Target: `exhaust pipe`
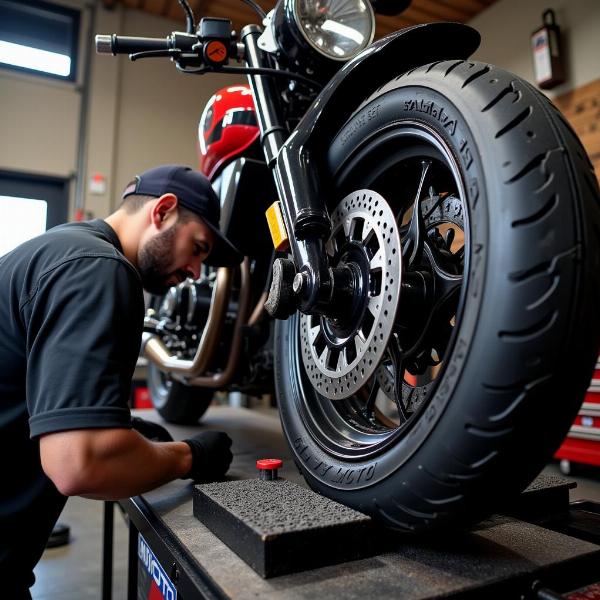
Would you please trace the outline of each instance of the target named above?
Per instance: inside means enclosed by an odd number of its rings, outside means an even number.
[[[228,362],[224,371],[212,376],[203,376],[213,357],[220,338],[228,304],[233,280],[233,269],[223,267],[218,269],[207,321],[195,356],[191,360],[179,358],[170,351],[156,334],[147,331],[142,334],[142,351],[147,358],[157,366],[160,370],[171,374],[188,385],[218,388],[226,386],[233,376],[238,362],[242,338],[242,330],[249,303],[250,287],[249,261],[246,257],[240,267],[241,275],[240,298]],[[154,320],[146,317],[145,324],[151,327]]]

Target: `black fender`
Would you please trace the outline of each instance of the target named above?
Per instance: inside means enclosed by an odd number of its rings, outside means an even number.
[[[320,93],[298,125],[279,151],[275,168],[275,176],[281,198],[285,206],[288,227],[292,228],[295,238],[302,239],[318,233],[324,234],[330,226],[324,200],[321,196],[326,187],[320,186],[318,165],[323,165],[323,154],[333,137],[359,105],[372,93],[395,76],[427,63],[450,59],[465,60],[479,47],[480,35],[476,30],[462,23],[440,22],[413,26],[393,33],[375,42],[342,67]]]

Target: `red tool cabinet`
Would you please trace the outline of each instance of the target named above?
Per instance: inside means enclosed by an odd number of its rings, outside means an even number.
[[[561,460],[561,468],[564,472],[569,470],[569,462],[600,466],[600,357],[599,357],[593,377],[580,410],[565,440],[555,455],[557,459]]]

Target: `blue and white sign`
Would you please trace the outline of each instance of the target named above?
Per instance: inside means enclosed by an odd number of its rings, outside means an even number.
[[[144,568],[151,580],[151,587],[156,589],[161,593],[164,600],[176,600],[177,596],[177,590],[165,572],[142,535],[138,533],[138,553],[139,565]],[[150,591],[146,590],[147,594]]]

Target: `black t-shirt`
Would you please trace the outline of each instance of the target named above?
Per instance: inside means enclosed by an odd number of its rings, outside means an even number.
[[[0,463],[2,467],[0,487],[0,578],[3,590],[10,588],[25,590],[33,583],[32,569],[39,559],[54,525],[66,501],[42,470],[39,452],[39,435],[73,429],[131,427],[131,418],[127,403],[142,333],[144,308],[142,287],[138,273],[124,256],[116,233],[105,221],[95,220],[59,226],[27,242],[0,258]]]

